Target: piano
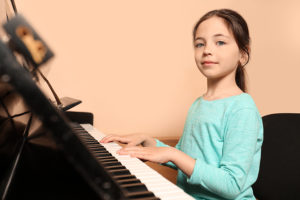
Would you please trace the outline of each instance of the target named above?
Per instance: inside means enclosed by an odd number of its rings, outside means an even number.
[[[167,200],[171,199],[186,200],[193,198],[138,159],[115,153],[120,147],[117,143],[102,144],[98,142],[105,134],[98,131],[91,125],[91,120],[88,125],[84,121],[76,122],[69,119],[65,111],[55,106],[37,85],[36,69],[54,55],[44,42],[22,16],[17,16],[5,25],[6,31],[10,34],[14,48],[19,45],[18,51],[23,52],[23,56],[32,64],[32,70],[19,63],[9,45],[0,40],[0,166],[0,196],[2,200],[21,199],[72,199],[134,200]],[[26,38],[26,42],[22,41],[28,34],[36,41],[41,42],[43,48],[38,47],[38,55],[32,56],[36,51],[29,48],[33,48]],[[21,108],[16,109],[15,104],[20,101]],[[14,115],[13,110],[22,110]],[[19,35],[16,29],[22,28]]]

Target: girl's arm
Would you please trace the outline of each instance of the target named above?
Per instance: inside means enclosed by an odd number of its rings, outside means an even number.
[[[201,159],[196,159],[195,167],[191,176],[187,180],[188,183],[192,185],[200,185],[207,190],[224,198],[229,199],[236,199],[240,193],[244,191],[254,183],[256,179],[259,166],[261,141],[262,125],[260,117],[254,109],[249,109],[245,108],[237,111],[230,117],[224,139],[222,155],[220,162],[218,166],[213,166],[203,162]]]
[[[118,153],[123,154],[129,154],[132,156],[142,159],[147,160],[158,163],[163,164],[169,163],[169,167],[182,169],[181,170],[189,176],[190,176],[194,168],[195,160],[189,156],[180,151],[175,148],[179,149],[180,141],[176,146],[176,148],[170,147],[155,139],[146,135],[136,134],[123,136],[113,135],[109,135],[103,138],[100,142],[103,143],[107,143],[115,141],[116,142],[126,143],[127,145],[121,149]],[[138,145],[142,145],[144,147],[138,147]],[[157,146],[158,143],[158,148]]]

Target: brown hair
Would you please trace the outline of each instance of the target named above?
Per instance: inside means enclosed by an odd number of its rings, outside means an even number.
[[[214,16],[216,16],[222,18],[227,24],[229,28],[232,32],[235,40],[241,52],[247,54],[247,62],[243,65],[239,62],[236,72],[235,79],[236,83],[241,90],[245,92],[246,92],[247,88],[246,87],[246,82],[245,71],[244,66],[249,62],[250,56],[250,39],[248,27],[246,22],[241,15],[237,13],[238,12],[228,9],[220,9],[218,10],[213,10],[207,13],[199,19],[199,20],[194,27],[193,32],[193,39],[195,40],[197,28],[202,22]]]

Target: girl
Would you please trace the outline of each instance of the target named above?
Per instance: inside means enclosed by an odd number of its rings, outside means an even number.
[[[178,170],[177,185],[197,199],[255,199],[251,186],[256,181],[258,174],[263,136],[263,127],[261,117],[253,100],[250,95],[246,93],[246,89],[244,73],[244,68],[249,59],[250,41],[247,25],[245,21],[237,12],[226,9],[209,11],[195,25],[193,34],[195,58],[196,64],[200,71],[207,79],[207,91],[193,103],[189,111],[182,136],[175,148],[168,146],[157,140],[145,135],[136,135],[122,136],[110,135],[99,141],[104,143],[118,141],[128,145],[120,150],[119,154],[128,154],[134,157],[164,164]]]

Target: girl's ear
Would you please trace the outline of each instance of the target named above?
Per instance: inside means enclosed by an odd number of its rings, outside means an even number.
[[[242,66],[245,66],[249,61],[250,57],[249,57],[251,49],[248,47],[247,46],[248,51],[247,52],[243,51],[241,51],[241,55],[240,62]]]

